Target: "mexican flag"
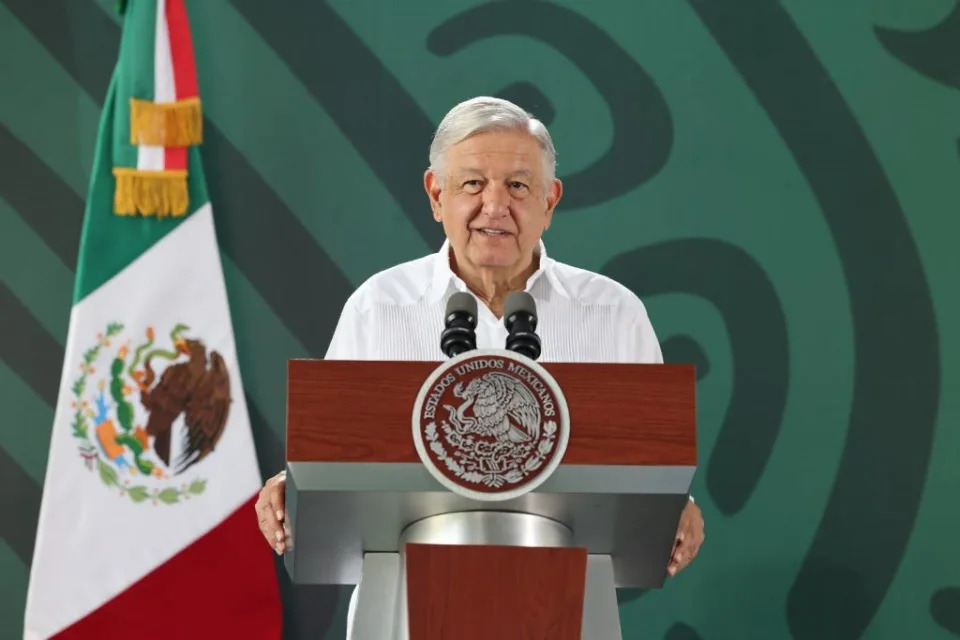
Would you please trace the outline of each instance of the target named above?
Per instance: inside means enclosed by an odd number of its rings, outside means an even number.
[[[83,227],[71,317],[30,578],[25,620],[26,638],[201,637],[277,638],[281,630],[281,611],[272,553],[260,534],[252,504],[261,485],[246,406],[212,216],[201,165],[202,117],[190,30],[183,0],[131,0],[126,7],[119,57],[101,119],[95,161]]]

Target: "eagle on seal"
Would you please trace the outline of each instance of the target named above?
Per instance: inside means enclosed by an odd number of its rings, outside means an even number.
[[[155,385],[156,374],[152,368],[149,356],[145,361],[142,379],[138,381],[141,391],[141,404],[149,413],[146,433],[154,438],[154,449],[159,458],[170,467],[170,442],[173,422],[183,412],[186,431],[183,450],[176,462],[176,474],[181,473],[211,453],[222,435],[227,421],[231,401],[229,373],[222,356],[217,351],[211,351],[208,360],[206,346],[199,340],[178,338],[175,343],[177,354],[187,356],[188,360],[168,365]]]
[[[460,382],[453,388],[453,396],[467,401],[457,408],[447,407],[451,412],[451,420],[461,434],[474,433],[493,438],[500,442],[521,443],[539,439],[541,418],[539,405],[535,396],[519,379],[496,370],[474,378],[465,387]],[[466,411],[472,407],[474,416],[467,416]]]

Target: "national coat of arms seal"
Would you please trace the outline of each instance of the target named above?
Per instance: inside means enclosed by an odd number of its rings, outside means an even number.
[[[88,469],[96,471],[105,485],[117,489],[136,503],[145,502],[175,504],[204,492],[206,480],[197,478],[187,479],[182,475],[213,452],[226,427],[231,400],[229,373],[225,362],[217,351],[209,350],[199,338],[185,338],[182,334],[190,328],[179,323],[169,332],[169,346],[156,344],[153,327],[146,328],[144,340],[125,334],[123,323],[112,322],[97,337],[96,343],[82,353],[80,372],[71,385],[71,432],[78,442],[79,453]],[[179,442],[172,441],[174,432],[182,434]]]
[[[443,363],[425,381],[418,395],[413,412],[413,437],[419,456],[431,475],[451,491],[472,499],[494,501],[512,499],[533,490],[548,478],[560,463],[569,440],[569,416],[566,401],[557,383],[543,367],[523,355],[508,350],[476,350],[466,352]]]

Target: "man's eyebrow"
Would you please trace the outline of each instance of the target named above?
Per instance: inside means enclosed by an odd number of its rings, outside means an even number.
[[[458,178],[466,176],[484,176],[484,173],[482,169],[471,167],[467,167],[456,170],[453,174],[453,176]],[[507,174],[506,178],[509,179],[520,177],[531,179],[535,176],[532,171],[525,169],[518,169]]]

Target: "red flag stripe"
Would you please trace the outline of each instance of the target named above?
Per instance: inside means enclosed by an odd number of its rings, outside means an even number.
[[[169,36],[176,95],[177,100],[198,96],[198,87],[192,39],[189,23],[183,0],[166,0],[166,14]]]
[[[164,164],[166,170],[187,170],[187,157],[188,147],[164,147]],[[186,212],[191,213],[192,211]]]
[[[190,25],[183,0],[165,0],[165,8],[175,88],[176,100],[198,96],[198,86]],[[167,170],[187,170],[187,148],[166,148],[164,163]]]
[[[127,637],[202,638],[241,638],[276,639],[282,636],[282,613],[271,550],[263,539],[258,527],[254,507],[255,495],[213,529],[117,596],[55,636],[59,639],[79,640]],[[122,558],[104,558],[104,562],[122,561]]]

